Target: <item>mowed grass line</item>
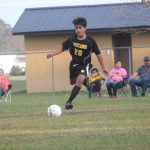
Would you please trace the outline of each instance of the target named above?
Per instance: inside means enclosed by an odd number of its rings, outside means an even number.
[[[102,149],[111,150],[149,150],[150,146],[149,142],[150,136],[150,104],[149,97],[145,97],[133,98],[129,96],[127,97],[119,98],[115,100],[109,100],[107,97],[97,98],[90,100],[88,99],[86,93],[82,93],[78,96],[74,102],[74,109],[69,111],[64,109],[64,105],[68,97],[68,93],[56,93],[54,97],[53,95],[48,93],[40,94],[27,94],[25,92],[12,94],[12,103],[0,103],[0,150],[61,150],[98,150]],[[57,104],[61,106],[63,114],[59,117],[47,117],[47,107],[52,104]]]

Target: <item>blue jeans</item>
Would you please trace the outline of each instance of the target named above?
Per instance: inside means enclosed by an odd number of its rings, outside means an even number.
[[[142,88],[142,92],[141,95],[144,96],[145,96],[146,91],[147,89],[147,85],[150,83],[150,79],[148,78],[141,78],[143,79],[139,78],[133,78],[132,80],[131,78],[129,82],[132,96],[137,96],[137,93],[136,86],[138,86]]]
[[[107,91],[109,96],[113,96],[112,95],[116,96],[117,94],[117,89],[119,89],[123,87],[124,85],[123,81],[115,82],[110,82],[109,79],[106,83]]]

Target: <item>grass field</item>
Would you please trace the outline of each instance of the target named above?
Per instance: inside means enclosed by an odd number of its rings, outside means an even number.
[[[19,86],[13,91],[12,98],[12,103],[0,103],[0,150],[149,150],[150,148],[150,96],[144,97],[133,98],[130,96],[119,98],[115,100],[109,100],[105,95],[101,98],[88,99],[86,93],[82,93],[78,96],[74,102],[74,109],[68,111],[64,109],[64,105],[66,101],[69,96],[69,93],[56,93],[54,97],[51,93],[33,94],[26,94],[23,88],[24,83],[20,81],[17,81]],[[59,117],[48,117],[47,112],[47,107],[52,104],[57,104],[61,106],[63,114]],[[22,88],[21,92],[18,91]]]

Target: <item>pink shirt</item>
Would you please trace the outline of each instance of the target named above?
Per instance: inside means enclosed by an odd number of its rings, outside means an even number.
[[[8,76],[2,75],[4,76],[0,76],[0,87],[1,87],[7,91],[8,90],[8,86],[9,82]]]
[[[126,70],[124,68],[116,69],[118,68],[113,68],[109,73],[109,75],[111,79],[110,80],[114,82],[115,81],[122,81],[123,80],[123,76],[124,78],[127,74]]]

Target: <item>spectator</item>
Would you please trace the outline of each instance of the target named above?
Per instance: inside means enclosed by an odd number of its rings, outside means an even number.
[[[4,94],[9,90],[8,86],[9,82],[9,79],[7,75],[5,75],[4,70],[0,68],[0,96],[6,95]]]
[[[108,94],[110,98],[116,98],[117,94],[117,89],[121,88],[123,85],[123,80],[127,75],[127,73],[125,69],[121,67],[123,66],[122,65],[120,61],[118,61],[115,65],[115,66],[109,73],[109,78],[110,79],[106,80],[106,85]]]
[[[102,83],[101,85],[101,80],[104,80],[103,76],[99,73],[97,68],[93,68],[91,71],[91,75],[89,77],[89,87],[88,88],[89,92],[89,96],[91,99],[91,95],[93,91],[99,91],[100,93],[101,87]]]
[[[133,97],[137,97],[137,93],[136,86],[140,86],[142,89],[142,91],[141,96],[145,96],[145,95],[147,88],[147,83],[150,83],[150,58],[149,56],[145,56],[144,59],[144,65],[141,66],[134,72],[129,81],[131,92],[131,93]]]

